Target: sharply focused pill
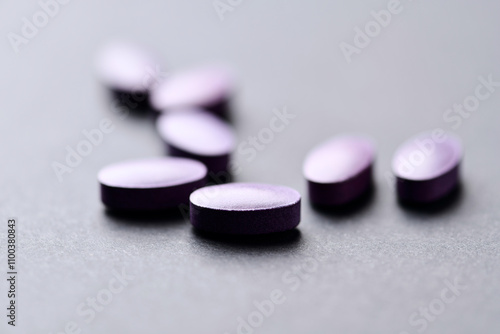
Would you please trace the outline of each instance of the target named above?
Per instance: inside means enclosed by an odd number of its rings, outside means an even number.
[[[374,159],[374,153],[375,149],[372,141],[364,136],[344,135],[332,138],[316,147],[307,155],[303,167],[303,172],[305,177],[308,182],[309,196],[312,203],[321,206],[336,206],[346,204],[354,200],[366,192],[372,186],[372,167]]]
[[[166,142],[168,150],[171,155],[192,158],[203,162],[207,167],[210,172],[217,173],[223,171],[227,171],[230,154],[233,150],[235,145],[235,137],[231,128],[228,124],[212,114],[198,109],[181,109],[162,114],[157,120],[157,129],[162,139]]]
[[[162,158],[154,158],[121,162],[104,167],[98,174],[98,178],[101,188],[101,200],[109,209],[126,210],[160,210],[172,208],[189,201],[189,196],[192,191],[205,185],[207,170],[203,164],[195,160],[180,158],[166,157]]]
[[[159,111],[188,107],[198,107],[220,114],[224,114],[227,110],[228,101],[233,90],[233,80],[232,76],[228,70],[221,67],[203,67],[172,75],[168,80],[166,80],[153,91],[150,99],[152,107]]]
[[[226,234],[262,234],[286,231],[294,228],[300,223],[300,204],[301,198],[298,192],[288,187],[265,184],[243,183],[230,183],[226,184],[204,187],[193,192],[190,197],[190,217],[192,225],[198,229],[210,232]]]
[[[112,90],[118,93],[138,94],[146,94],[151,87],[159,81],[159,64],[154,57],[139,47],[129,43],[123,42],[115,42],[106,46],[99,54],[97,60],[97,69],[102,81]],[[147,98],[145,96],[137,96],[136,100]]]
[[[435,130],[431,132],[422,133],[410,139],[402,144],[397,150],[394,155],[392,165],[393,171],[396,177],[397,193],[399,197],[402,201],[413,202],[430,202],[435,201],[447,195],[457,186],[459,177],[459,167],[463,154],[462,146],[458,137],[440,130]]]

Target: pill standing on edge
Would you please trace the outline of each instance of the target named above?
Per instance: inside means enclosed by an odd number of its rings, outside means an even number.
[[[294,228],[300,223],[300,204],[301,198],[298,192],[288,187],[266,184],[244,183],[231,183],[201,188],[193,192],[190,197],[190,216],[191,224],[198,229],[210,232],[226,234],[243,234],[248,235],[263,234],[286,231]]]
[[[358,198],[366,192],[372,186],[372,169],[375,152],[374,143],[368,138],[363,136],[351,135],[344,135],[334,137],[319,145],[312,150],[306,157],[303,167],[303,172],[308,184],[309,194],[310,200],[313,204],[321,206],[337,206],[346,204]]]
[[[173,75],[152,91],[150,99],[152,107],[158,111],[162,111],[179,108],[192,107],[198,107],[218,114],[225,115],[227,111],[229,98],[233,90],[233,78],[229,70],[218,66],[197,68]]]
[[[101,188],[101,200],[109,209],[126,210],[160,210],[172,208],[189,201],[189,196],[192,191],[205,185],[207,170],[203,164],[194,160],[182,158],[163,157],[128,161],[108,165],[99,171],[98,178]]]
[[[157,120],[157,129],[162,139],[166,142],[169,153],[174,156],[186,157],[198,160],[204,163],[211,173],[227,172],[230,155],[234,148],[235,144],[235,137],[232,129],[227,123],[210,113],[197,109],[181,109],[162,114]]]
[[[431,132],[422,133],[404,142],[396,151],[393,158],[392,165],[393,171],[396,177],[396,182],[397,192],[399,199],[405,202],[430,202],[438,200],[451,192],[458,185],[459,173],[459,166],[463,156],[463,152],[461,143],[458,137],[440,130],[435,130]]]
[[[101,50],[97,58],[97,71],[101,79],[113,92],[121,97],[126,94],[128,99],[133,100],[129,103],[148,103],[148,91],[155,85],[159,83],[161,71],[158,61],[151,55],[139,47],[130,43],[117,41],[109,44]]]

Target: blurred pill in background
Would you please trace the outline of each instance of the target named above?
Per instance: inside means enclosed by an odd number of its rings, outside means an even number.
[[[355,200],[368,191],[372,185],[372,170],[375,154],[375,147],[371,139],[363,136],[351,135],[343,135],[334,137],[319,145],[312,149],[305,159],[303,167],[303,174],[308,183],[309,196],[312,204],[320,206],[337,206],[346,204]]]
[[[215,233],[248,235],[263,234],[286,231],[295,228],[300,222],[300,211],[301,197],[299,193],[293,189],[287,187],[267,184],[245,183],[230,183],[201,188],[191,194],[190,199],[190,221],[195,228],[205,231]]]
[[[199,109],[177,109],[170,112],[162,114],[157,120],[157,129],[161,137],[167,145],[168,153],[174,156],[186,157],[198,160],[204,163],[207,167],[209,172],[216,173],[227,171],[231,152],[235,149],[235,136],[230,125],[224,121],[210,113]]]
[[[98,174],[98,178],[101,188],[101,200],[110,209],[129,211],[149,211],[169,209],[189,202],[189,196],[191,192],[205,185],[207,172],[206,167],[201,163],[191,159],[167,157],[154,158],[121,162],[109,165],[101,169]]]
[[[108,44],[99,52],[96,65],[98,74],[101,80],[121,102],[130,109],[149,106],[149,93],[150,89],[158,85],[166,76],[162,69],[158,60],[150,53],[139,46],[133,44],[128,42],[117,41]]]
[[[463,151],[460,139],[456,136],[443,130],[437,129],[436,130],[419,134],[411,138],[399,146],[394,155],[392,165],[393,171],[396,177],[396,182],[397,194],[400,200],[404,202],[431,202],[439,200],[449,194],[457,187],[459,179],[459,166],[463,156]]]
[[[230,97],[234,90],[234,79],[232,73],[226,68],[218,66],[205,66],[175,73],[151,92],[150,103],[153,108],[159,112],[174,109],[188,107],[198,107],[212,112],[218,115],[226,117],[228,112]]]

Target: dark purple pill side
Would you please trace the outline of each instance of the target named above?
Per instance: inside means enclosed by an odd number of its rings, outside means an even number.
[[[207,112],[197,109],[178,109],[162,114],[157,121],[157,129],[161,137],[166,143],[169,154],[175,156],[191,158],[203,162],[211,173],[227,172],[231,152],[233,151],[235,144],[235,137],[233,131],[229,125],[217,117]]]
[[[308,183],[308,188],[310,200],[314,205],[325,206],[339,206],[347,204],[355,200],[367,192],[372,185],[372,173],[375,150],[372,140],[364,136],[352,135],[343,135],[334,137],[319,145],[312,150],[305,159],[303,170],[304,175]]]
[[[437,201],[450,193],[457,187],[459,180],[459,171],[460,165],[463,155],[463,151],[460,139],[453,134],[437,129],[432,132],[425,132],[413,137],[405,142],[399,147],[394,155],[392,165],[396,180],[397,195],[401,201],[410,202],[424,203]]]
[[[182,204],[187,204],[191,192],[205,185],[207,171],[205,166],[197,161],[180,158],[153,158],[149,159],[129,161],[113,164],[103,168],[98,175],[101,188],[101,200],[109,209],[132,211],[150,211],[170,209]]]
[[[298,192],[288,187],[265,184],[243,183],[232,183],[228,184],[205,187],[193,192],[190,197],[190,215],[191,223],[195,228],[209,232],[224,234],[251,235],[264,234],[287,231],[296,227],[300,222],[300,208],[301,198]]]

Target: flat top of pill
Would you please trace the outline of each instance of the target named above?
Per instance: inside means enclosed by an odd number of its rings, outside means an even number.
[[[154,107],[159,110],[167,108],[197,106],[201,106],[214,103],[227,96],[230,92],[232,88],[233,80],[229,70],[221,67],[202,67],[175,74],[166,80],[153,91],[151,97],[151,102]]]
[[[206,176],[207,170],[205,166],[201,163],[192,159],[167,157],[161,158],[153,158],[121,162],[109,165],[100,170],[98,174],[98,179],[100,183],[111,187],[128,188],[149,188],[168,187],[193,182],[201,179]]]
[[[230,153],[233,149],[235,145],[235,137],[232,129],[228,124],[212,114],[198,109],[179,109],[161,115],[157,121],[157,129],[161,137],[169,144],[188,152],[204,156],[224,155]]]
[[[430,132],[425,132],[411,138],[402,144],[396,151],[392,164],[393,172],[399,177],[410,180],[426,180],[438,177],[449,171],[459,164],[463,154],[461,142],[459,138],[451,133],[447,133],[442,136],[438,136]]]
[[[158,64],[151,55],[146,52],[139,47],[129,43],[123,42],[113,42],[104,47],[99,54],[97,60],[97,67],[98,73],[104,83],[114,89],[118,89],[128,91],[146,91],[152,83],[157,79],[158,71]]]
[[[218,210],[235,211],[249,211],[279,208],[295,204],[301,199],[300,195],[296,190],[283,186],[253,183],[231,183],[201,188],[193,192],[190,197],[191,203],[197,206],[207,208]]]
[[[316,147],[309,153],[304,162],[303,171],[304,175],[307,180],[319,183],[334,183],[344,181],[356,175],[368,167],[373,162],[375,149],[372,140],[364,136],[352,135],[342,135],[330,139]]]

